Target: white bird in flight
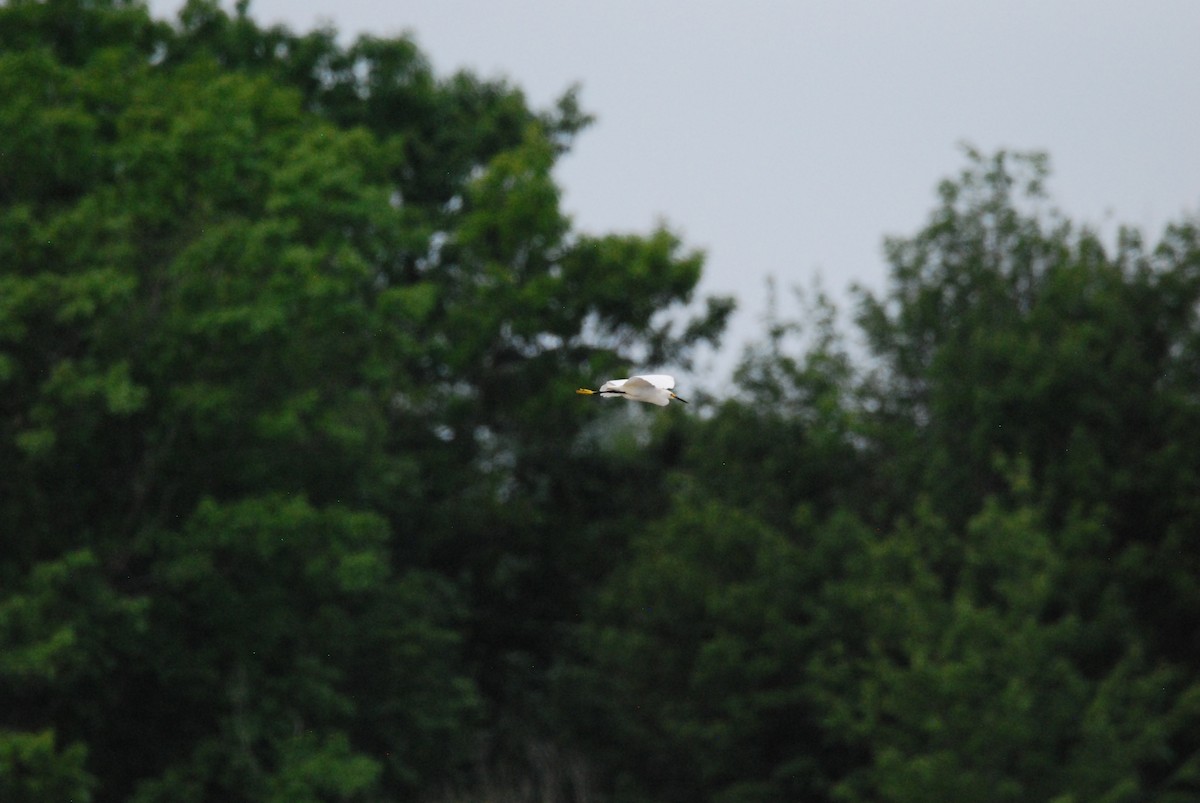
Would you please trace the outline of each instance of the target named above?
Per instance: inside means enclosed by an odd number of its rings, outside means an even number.
[[[680,402],[687,403],[685,399],[680,398],[671,390],[675,385],[674,376],[654,374],[633,376],[626,379],[614,379],[604,382],[598,390],[579,388],[575,393],[583,395],[598,395],[604,397],[623,397],[630,400],[650,403],[666,407],[672,399]]]

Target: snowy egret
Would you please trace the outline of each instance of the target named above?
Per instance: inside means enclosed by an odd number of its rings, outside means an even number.
[[[615,379],[604,382],[597,391],[581,387],[575,392],[582,395],[599,395],[605,397],[622,397],[635,401],[646,402],[666,407],[672,399],[685,403],[686,401],[670,390],[675,386],[675,377],[668,375],[640,375],[624,379]]]

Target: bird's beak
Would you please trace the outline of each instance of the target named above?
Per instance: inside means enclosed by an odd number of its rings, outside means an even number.
[[[591,389],[583,388],[578,388],[576,391],[577,394],[584,395],[593,395],[597,392]]]
[[[683,399],[672,392],[671,395],[672,398],[683,403],[688,404],[687,400]]]

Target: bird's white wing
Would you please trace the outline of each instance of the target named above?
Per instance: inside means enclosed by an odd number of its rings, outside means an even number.
[[[604,382],[597,392],[602,394],[607,391],[618,390],[622,389],[628,380],[624,379],[612,379]]]
[[[624,384],[623,389],[629,399],[637,401],[655,404],[661,406],[667,406],[671,400],[670,392],[651,383],[648,377],[636,376],[629,378]]]
[[[667,390],[674,388],[675,384],[675,378],[670,375],[664,375],[656,374],[654,375],[643,375],[631,377],[630,381],[637,379],[641,379],[655,387]]]

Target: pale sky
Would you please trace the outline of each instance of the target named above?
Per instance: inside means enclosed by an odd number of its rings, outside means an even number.
[[[1134,225],[1155,239],[1165,224],[1200,211],[1200,3],[1193,0],[1036,0],[793,2],[690,0],[413,0],[256,0],[249,11],[260,24],[284,23],[298,32],[329,22],[348,40],[361,32],[384,37],[410,31],[440,76],[465,67],[486,78],[503,77],[524,90],[534,108],[545,108],[571,84],[580,83],[582,106],[598,117],[556,169],[565,208],[582,232],[649,232],[659,219],[708,256],[702,292],[737,295],[741,307],[719,356],[701,362],[696,373],[725,374],[749,339],[760,336],[766,276],[774,276],[781,288],[810,284],[816,273],[841,304],[852,281],[880,290],[887,272],[880,248],[883,236],[914,234],[935,204],[934,186],[966,165],[958,143],[967,142],[990,154],[997,149],[1046,151],[1050,155],[1052,200],[1071,219],[1109,232],[1118,224]],[[149,0],[154,15],[174,19],[182,0]]]

